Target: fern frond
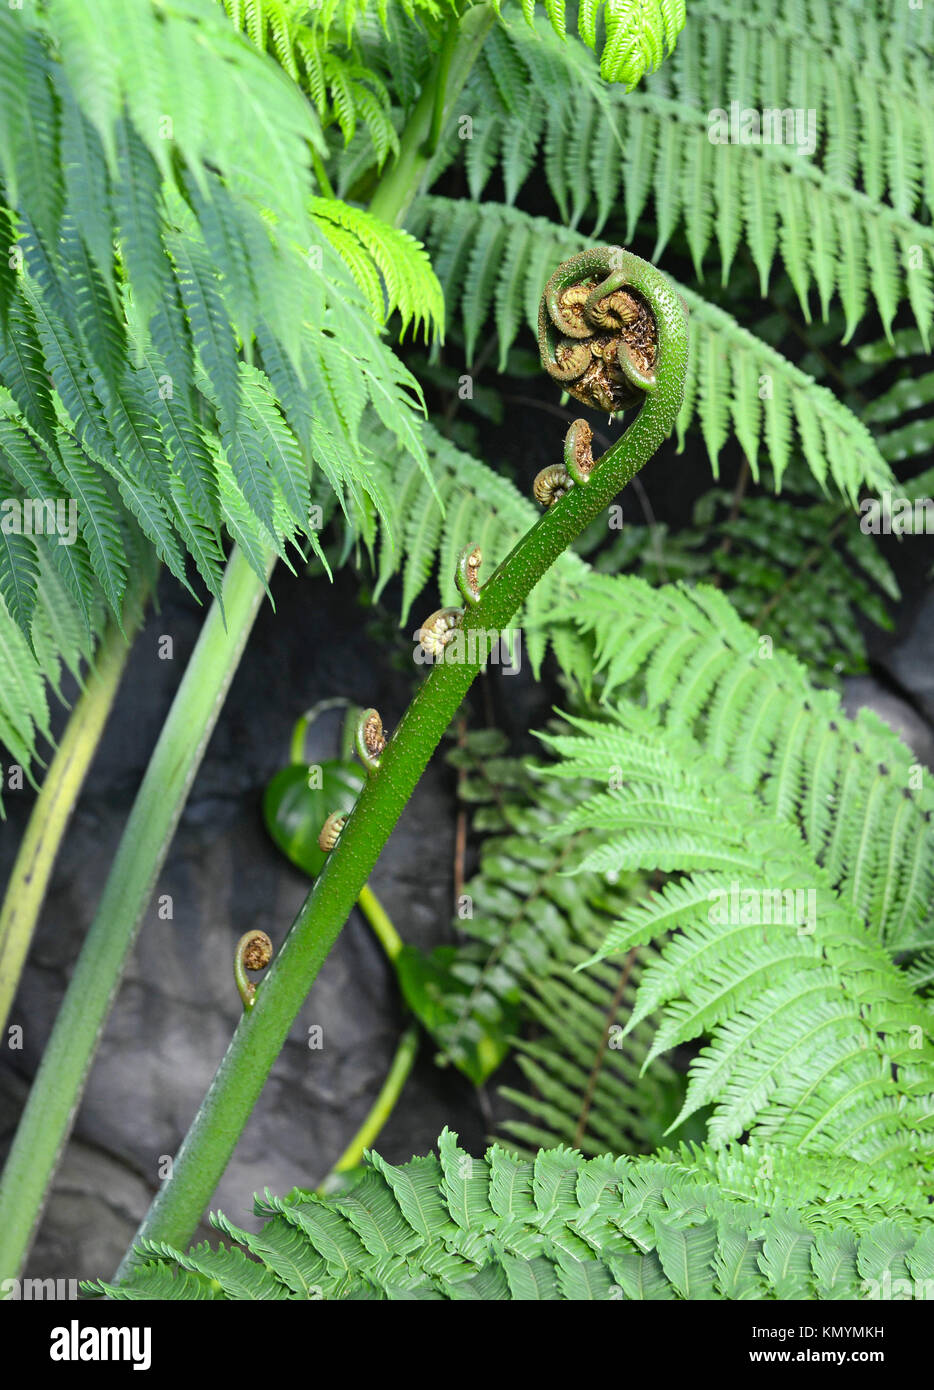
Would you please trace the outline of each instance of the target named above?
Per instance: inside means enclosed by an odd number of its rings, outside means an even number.
[[[383,279],[374,315],[383,321],[397,310],[401,316],[401,338],[411,322],[415,333],[422,328],[427,342],[431,333],[443,341],[444,321],[444,302],[441,288],[424,248],[408,233],[390,226],[371,214],[336,199],[316,198],[312,200],[312,215],[326,236],[334,239],[337,227],[349,234],[334,243],[343,256],[348,243],[358,247]],[[366,293],[373,279],[365,271],[357,279]],[[358,277],[359,256],[355,256],[350,264],[351,271]]]
[[[721,582],[741,616],[753,626],[766,624],[775,641],[805,661],[812,673],[828,684],[837,685],[841,675],[867,670],[864,639],[853,619],[854,608],[882,628],[889,628],[892,621],[883,598],[898,600],[899,590],[893,571],[870,535],[859,529],[847,508],[831,502],[806,503],[761,495],[744,497],[741,510],[734,516],[734,497],[723,489],[711,489],[695,502],[690,525],[671,532],[665,524],[641,525],[627,520],[626,528],[594,554],[580,547],[597,570],[604,573],[638,573],[654,584],[673,580]],[[799,468],[792,490],[806,493],[810,478]],[[717,643],[711,649],[712,663],[729,659]],[[690,686],[683,687],[682,699],[689,705],[694,695]],[[701,663],[695,679],[703,683],[708,673]],[[605,529],[589,539],[605,542]]]
[[[568,715],[574,734],[542,735],[562,761],[551,770],[558,776],[599,778],[611,786],[581,802],[548,836],[559,839],[588,829],[598,847],[582,857],[579,868],[664,869],[684,876],[624,914],[597,955],[663,941],[661,961],[646,968],[629,1028],[659,1011],[662,1019],[646,1063],[675,1045],[710,1036],[695,1064],[682,1117],[715,1102],[709,1134],[718,1144],[747,1130],[804,1148],[907,1164],[928,1153],[930,1125],[920,1098],[934,1055],[928,1055],[925,1010],[888,952],[931,942],[932,849],[930,792],[915,787],[913,755],[869,712],[847,721],[834,694],[812,690],[796,661],[780,652],[764,654],[717,590],[650,589],[651,603],[640,602],[638,580],[596,580],[583,590],[578,622],[595,634],[600,665],[608,672],[605,700],[614,686],[639,674],[647,705],[615,705],[601,724]],[[681,698],[696,660],[708,665],[717,641],[732,654],[688,709]]]
[[[335,31],[328,22],[326,10],[320,6],[310,7],[301,0],[252,0],[245,6],[238,0],[223,0],[224,8],[235,27],[245,33],[256,48],[269,52],[293,81],[309,94],[325,127],[333,122],[339,127],[347,143],[353,138],[359,118],[365,124],[379,167],[390,151],[398,151],[398,138],[390,116],[390,98],[385,85],[373,69],[357,61],[354,28],[358,20],[365,18],[366,7],[347,19],[346,28]]]
[[[479,1159],[459,1149],[456,1135],[445,1129],[438,1140],[438,1153],[395,1166],[370,1153],[363,1175],[347,1192],[326,1199],[304,1194],[255,1202],[266,1223],[254,1236],[217,1213],[213,1224],[234,1243],[214,1250],[205,1242],[183,1254],[162,1243],[141,1246],[142,1261],[123,1284],[91,1283],[84,1290],[113,1298],[352,1299],[477,1299],[808,1298],[868,1297],[889,1286],[911,1291],[930,1266],[932,1242],[914,1195],[875,1168],[746,1147],[715,1154],[704,1148],[643,1159],[600,1157],[587,1159],[565,1146],[540,1151],[528,1162],[493,1146]]]
[[[646,73],[653,72],[672,51],[686,20],[685,0],[638,0],[585,0],[578,8],[578,34],[588,48],[597,51],[597,22],[602,19],[605,33],[599,56],[601,76],[609,82],[625,83],[628,91],[635,87]],[[565,0],[544,0],[545,14],[555,34],[563,38],[566,30]],[[533,26],[536,6],[533,0],[522,0],[526,20]]]
[[[929,61],[923,54],[925,20],[914,11],[907,27],[919,35],[911,60],[899,62],[880,46],[875,7],[847,11],[846,35],[802,16],[799,28],[776,14],[772,6],[722,1],[705,13],[704,24],[689,25],[669,62],[626,97],[601,84],[596,62],[582,49],[552,56],[543,33],[527,36],[517,26],[492,36],[488,49],[509,49],[511,66],[525,69],[530,87],[549,92],[543,120],[517,180],[514,153],[525,118],[512,112],[492,74],[492,61],[480,67],[471,81],[478,109],[488,112],[486,159],[475,166],[470,193],[479,200],[496,163],[509,170],[508,197],[511,202],[533,165],[534,143],[544,143],[546,177],[563,219],[575,227],[589,208],[597,207],[596,235],[620,203],[626,220],[613,230],[617,240],[628,245],[651,197],[655,199],[656,260],[682,222],[699,279],[711,241],[718,247],[724,284],[741,239],[749,246],[765,295],[776,256],[781,255],[808,320],[810,289],[816,287],[825,319],[835,292],[846,312],[844,341],[849,341],[871,300],[889,337],[898,304],[910,302],[927,347],[934,322],[934,236],[929,223],[933,180],[920,174],[934,142],[923,116]],[[784,44],[799,59],[784,86],[772,76]],[[848,113],[869,106],[874,115],[856,126]],[[734,98],[726,110],[723,92]]]

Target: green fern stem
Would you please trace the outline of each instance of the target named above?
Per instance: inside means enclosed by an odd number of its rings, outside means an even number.
[[[242,552],[234,548],[225,573],[222,606],[213,603],[158,740],[129,817],[94,920],[84,944],[27,1101],[0,1183],[0,1278],[17,1277],[42,1212],[45,1196],[64,1148],[110,1007],[180,816],[265,592]]]
[[[460,19],[453,22],[446,35],[433,80],[427,84],[406,123],[395,162],[384,175],[369,205],[369,212],[391,224],[398,224],[414,197],[456,98],[462,89],[497,15],[491,3],[469,8]]]
[[[458,658],[438,660],[380,755],[379,770],[368,778],[335,846],[258,991],[253,1008],[243,1015],[200,1109],[176,1157],[171,1177],[162,1185],[136,1237],[183,1246],[196,1228],[307,995],[433,752],[486,659],[491,641],[503,632],[536,583],[586,526],[601,514],[673,429],[682,401],[687,362],[687,316],[683,302],[661,271],[618,248],[605,248],[574,259],[574,275],[589,280],[617,270],[649,306],[657,329],[656,370],[639,412],[619,440],[589,469],[585,485],[571,485],[514,547],[459,619],[460,642],[452,646]],[[132,1247],[117,1274],[121,1279],[137,1261]],[[550,358],[543,344],[543,362]]]
[[[11,873],[0,914],[0,1030],[5,1025],[19,985],[19,981],[58,852],[120,684],[130,650],[128,638],[113,619],[107,624],[83,691],[71,713],[35,803]],[[141,620],[142,604],[123,617],[131,635]]]

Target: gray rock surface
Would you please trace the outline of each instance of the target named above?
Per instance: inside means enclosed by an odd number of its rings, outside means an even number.
[[[908,702],[888,689],[877,678],[869,676],[857,676],[846,679],[843,684],[843,705],[849,715],[854,716],[860,708],[871,708],[914,752],[920,761],[934,770],[934,733],[929,722]]]
[[[910,693],[927,720],[934,724],[934,588],[929,588],[909,622],[906,630],[889,650],[884,659],[887,670],[902,689]]]

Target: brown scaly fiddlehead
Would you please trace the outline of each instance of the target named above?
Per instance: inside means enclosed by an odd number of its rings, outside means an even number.
[[[542,365],[574,398],[591,407],[615,415],[640,404],[657,388],[655,370],[658,347],[657,322],[644,296],[629,281],[629,263],[635,259],[619,247],[601,247],[581,253],[560,265],[547,283],[539,311],[539,342]],[[576,484],[586,484],[593,466],[592,431],[584,420],[574,420],[565,439],[564,462],[541,470],[533,484],[535,498],[548,508]]]
[[[482,552],[479,547],[470,545],[461,552],[457,564],[455,579],[459,591],[467,606],[474,606],[479,600],[480,595],[479,576],[479,569],[482,563]]]
[[[384,731],[381,717],[376,709],[370,708],[362,712],[358,720],[355,732],[355,745],[358,756],[370,775],[379,769],[381,755],[385,749],[387,741]]]
[[[435,611],[422,624],[418,632],[418,640],[423,650],[435,659],[443,658],[444,649],[452,639],[454,630],[463,614],[463,608],[447,607]]]
[[[236,948],[234,962],[234,970],[237,987],[245,1009],[252,1009],[255,999],[257,984],[248,978],[247,972],[258,972],[263,970],[269,965],[273,955],[273,944],[270,938],[264,931],[250,930],[241,937]]]
[[[470,545],[463,549],[458,559],[455,574],[456,587],[464,600],[464,607],[446,607],[435,611],[422,623],[417,633],[417,639],[423,651],[435,661],[444,660],[445,650],[453,639],[455,630],[465,615],[466,610],[477,605],[480,600],[479,569],[482,562],[482,552],[478,546]]]

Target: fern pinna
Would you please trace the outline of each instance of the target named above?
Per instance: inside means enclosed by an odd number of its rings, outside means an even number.
[[[731,492],[721,487],[710,489],[694,503],[690,526],[673,529],[663,522],[629,522],[608,546],[604,528],[595,529],[588,541],[595,549],[589,557],[595,570],[604,574],[634,572],[655,585],[677,580],[719,582],[742,617],[755,628],[767,627],[777,643],[806,663],[813,678],[834,686],[841,676],[868,670],[865,634],[854,621],[854,610],[877,626],[891,630],[893,623],[886,600],[897,601],[901,594],[894,571],[872,537],[856,527],[848,505],[828,500],[804,502],[809,489],[804,469],[794,467],[796,499],[741,495],[741,482]]]
[[[483,1158],[471,1157],[457,1146],[457,1135],[443,1131],[437,1153],[396,1166],[371,1153],[367,1167],[347,1192],[324,1199],[298,1190],[283,1200],[267,1194],[255,1207],[266,1223],[256,1235],[242,1230],[218,1212],[211,1220],[232,1243],[213,1250],[206,1242],[184,1253],[153,1243],[143,1249],[144,1262],[119,1286],[100,1281],[84,1291],[122,1299],[199,1299],[274,1300],[340,1299],[467,1300],[821,1299],[907,1297],[930,1288],[934,1275],[934,1232],[916,1193],[882,1166],[870,1168],[840,1159],[773,1158],[769,1148],[755,1143],[714,1154],[689,1148],[640,1159],[602,1157],[586,1160],[569,1148],[542,1150],[529,1162],[494,1145]]]

